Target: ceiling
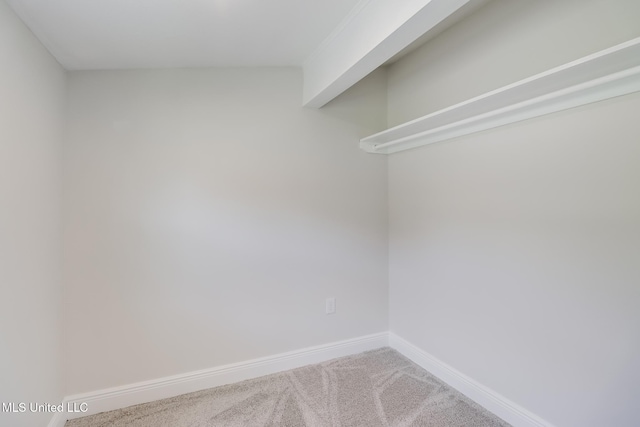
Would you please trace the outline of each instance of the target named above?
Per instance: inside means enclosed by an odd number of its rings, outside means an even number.
[[[77,0],[7,0],[16,12],[64,67],[70,70],[186,67],[275,66],[300,66],[303,62],[358,4],[359,0],[119,0],[98,1]]]

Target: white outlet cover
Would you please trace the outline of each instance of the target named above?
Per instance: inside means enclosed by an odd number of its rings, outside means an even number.
[[[335,314],[336,310],[336,301],[335,297],[331,297],[326,299],[326,314]]]

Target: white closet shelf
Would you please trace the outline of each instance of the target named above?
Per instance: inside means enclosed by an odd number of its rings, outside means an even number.
[[[362,139],[359,146],[369,153],[389,154],[465,135],[615,97],[640,91],[640,38],[631,40],[503,87]]]

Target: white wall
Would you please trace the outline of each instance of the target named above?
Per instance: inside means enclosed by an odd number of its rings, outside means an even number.
[[[469,18],[451,28],[431,42],[405,57],[389,69],[388,117],[390,127],[465,100],[639,36],[640,1],[634,0],[493,0]]]
[[[60,242],[60,155],[63,123],[65,80],[64,71],[17,17],[4,1],[0,0],[0,293],[0,402],[18,402],[60,403],[63,393],[61,346],[61,290],[59,276]],[[0,425],[23,426],[46,425],[52,414],[9,414],[0,412]]]
[[[69,133],[64,152],[65,259],[64,270],[67,293],[65,311],[68,393],[79,393],[221,365],[387,330],[387,275],[386,158],[366,155],[358,149],[358,139],[386,127],[385,71],[377,72],[321,111],[302,109],[301,74],[296,68],[75,72],[69,78]],[[327,296],[337,297],[337,315],[323,314]]]
[[[559,427],[636,426],[640,424],[637,402],[640,391],[640,204],[639,93],[389,156],[390,255],[390,330],[431,354]],[[632,0],[546,1],[496,1],[389,68],[389,125],[407,120],[640,35],[640,3]]]

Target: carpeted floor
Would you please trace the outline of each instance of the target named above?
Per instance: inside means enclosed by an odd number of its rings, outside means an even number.
[[[69,421],[64,427],[203,427],[208,426],[243,427],[283,426],[288,427],[327,427],[331,426],[352,427],[505,427],[509,425],[451,388],[392,349],[384,348],[238,383]]]

